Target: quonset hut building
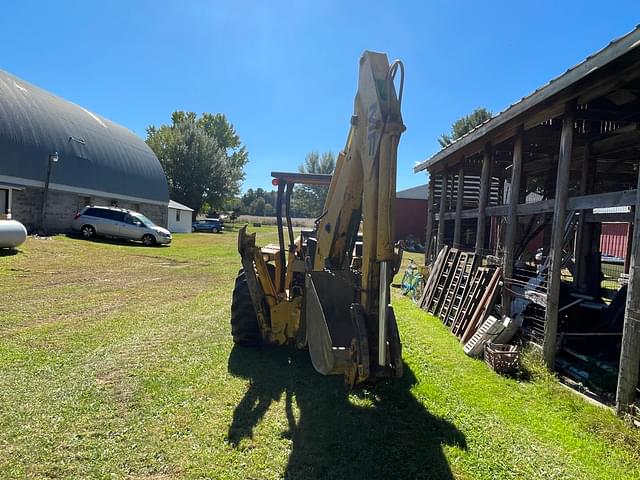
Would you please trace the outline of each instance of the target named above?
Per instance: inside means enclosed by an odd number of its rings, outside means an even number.
[[[0,70],[0,218],[11,218],[21,222],[31,231],[63,232],[69,230],[73,214],[86,205],[113,205],[138,211],[146,215],[159,225],[166,227],[169,197],[165,174],[157,158],[144,141],[125,128],[89,111]]]

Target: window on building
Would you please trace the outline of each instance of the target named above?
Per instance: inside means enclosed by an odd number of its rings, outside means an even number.
[[[180,221],[180,217],[181,211],[178,209],[176,209],[176,221],[178,222]]]

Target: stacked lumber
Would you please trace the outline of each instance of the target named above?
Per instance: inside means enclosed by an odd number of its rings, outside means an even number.
[[[496,300],[500,291],[502,270],[498,267],[478,267],[479,259],[474,253],[463,252],[457,249],[444,246],[437,256],[427,280],[423,294],[418,304],[421,308],[437,317],[465,344],[471,339],[487,320],[493,309]]]

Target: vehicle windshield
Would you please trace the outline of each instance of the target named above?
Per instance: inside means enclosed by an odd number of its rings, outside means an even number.
[[[142,222],[146,227],[151,228],[156,227],[155,223],[151,220],[142,214],[138,213],[134,215],[131,215],[135,218],[136,218]]]

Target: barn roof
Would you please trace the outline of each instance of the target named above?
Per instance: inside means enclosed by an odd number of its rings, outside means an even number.
[[[45,181],[49,155],[57,151],[60,160],[53,166],[50,179],[50,188],[66,191],[146,202],[167,204],[169,200],[167,181],[163,170],[157,158],[145,142],[129,130],[83,108],[24,81],[0,69],[0,181],[29,186],[43,187]]]
[[[478,126],[422,162],[417,163],[414,167],[414,174],[425,170],[440,162],[453,156],[459,156],[481,150],[489,137],[506,131],[525,121],[537,124],[562,112],[560,108],[564,106],[565,96],[573,96],[589,89],[596,91],[599,86],[594,79],[600,74],[618,75],[625,66],[621,60],[626,56],[637,55],[640,50],[640,26],[637,26],[634,30],[623,36],[612,41],[608,45],[533,92],[511,105],[503,111]]]

